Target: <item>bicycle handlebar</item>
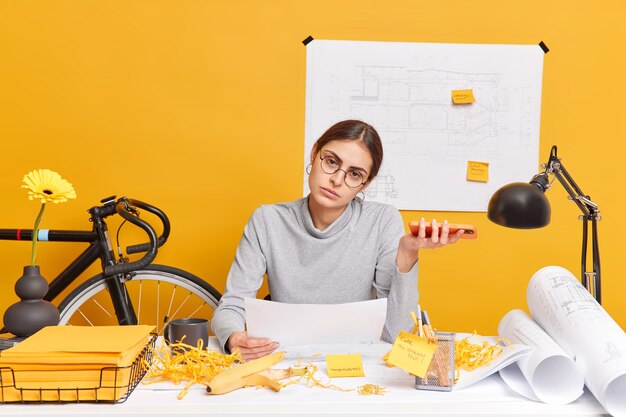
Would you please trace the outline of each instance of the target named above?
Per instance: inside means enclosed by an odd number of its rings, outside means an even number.
[[[167,240],[169,236],[170,232],[170,223],[168,218],[165,213],[156,207],[140,201],[139,200],[129,199],[131,205],[145,210],[157,216],[161,221],[163,226],[163,230],[162,235],[157,239],[158,247],[162,246]],[[148,242],[143,244],[139,244],[128,246],[126,249],[127,254],[132,254],[136,253],[145,252],[150,249],[150,245]]]
[[[163,211],[157,208],[141,201],[131,199],[121,198],[112,206],[121,217],[139,227],[145,231],[149,239],[148,243],[134,245],[127,247],[127,253],[147,252],[144,256],[138,260],[132,262],[106,266],[104,271],[106,276],[111,276],[143,268],[150,264],[156,256],[158,248],[166,242],[170,232],[170,225],[169,220]],[[154,228],[148,223],[133,214],[128,208],[135,207],[143,209],[156,215],[161,221],[163,225],[163,233],[158,239]]]

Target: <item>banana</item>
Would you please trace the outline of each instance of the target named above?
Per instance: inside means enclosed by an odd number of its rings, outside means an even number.
[[[255,375],[260,375],[268,378],[275,381],[288,378],[293,376],[293,372],[291,368],[283,369],[277,369],[269,368],[258,373]]]
[[[280,385],[265,376],[259,375],[254,375],[271,367],[284,359],[285,352],[276,352],[267,356],[249,361],[239,365],[234,366],[216,375],[209,383],[207,387],[207,392],[217,395],[226,393],[245,386],[254,385],[260,385],[267,386],[277,391],[280,389]]]
[[[246,377],[243,380],[245,384],[244,386],[263,386],[268,387],[272,389],[277,392],[281,390],[281,384],[278,382],[265,376],[258,374],[254,374]]]

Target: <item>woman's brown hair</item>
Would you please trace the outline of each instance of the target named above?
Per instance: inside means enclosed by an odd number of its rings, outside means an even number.
[[[316,149],[319,150],[326,144],[331,141],[336,140],[349,141],[347,140],[361,141],[367,148],[373,160],[373,165],[367,181],[372,181],[377,175],[383,159],[383,147],[379,136],[374,127],[362,121],[356,120],[344,120],[330,127],[316,142]]]

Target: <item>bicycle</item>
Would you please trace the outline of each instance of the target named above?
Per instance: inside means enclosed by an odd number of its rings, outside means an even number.
[[[158,248],[167,242],[170,232],[170,222],[164,212],[152,205],[129,198],[112,196],[101,200],[102,206],[95,206],[88,210],[93,227],[91,231],[63,230],[39,230],[37,238],[41,241],[60,242],[80,242],[89,243],[88,247],[49,283],[49,290],[44,299],[51,302],[81,276],[89,266],[100,259],[102,272],[84,281],[69,293],[58,305],[61,325],[113,325],[150,324],[156,326],[157,334],[162,334],[164,327],[173,319],[179,317],[210,317],[221,297],[220,293],[206,281],[186,271],[169,266],[153,264]],[[146,252],[140,259],[133,261],[124,256],[119,245],[119,231],[126,221],[142,229],[148,236],[149,242],[127,246],[126,255]],[[17,240],[32,241],[33,229],[0,229],[0,240]],[[116,214],[120,215],[124,220],[118,229],[117,256],[115,255],[105,219]],[[158,238],[154,227],[139,217],[140,209],[157,216],[162,224],[162,234]]]

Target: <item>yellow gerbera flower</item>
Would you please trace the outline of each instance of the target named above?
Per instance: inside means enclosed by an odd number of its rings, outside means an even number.
[[[65,202],[69,199],[75,199],[76,195],[75,191],[71,183],[64,179],[57,173],[48,169],[38,169],[30,172],[24,176],[23,181],[26,184],[21,187],[28,189],[29,199],[32,200],[39,199],[43,205],[48,202],[52,202],[56,203]]]

